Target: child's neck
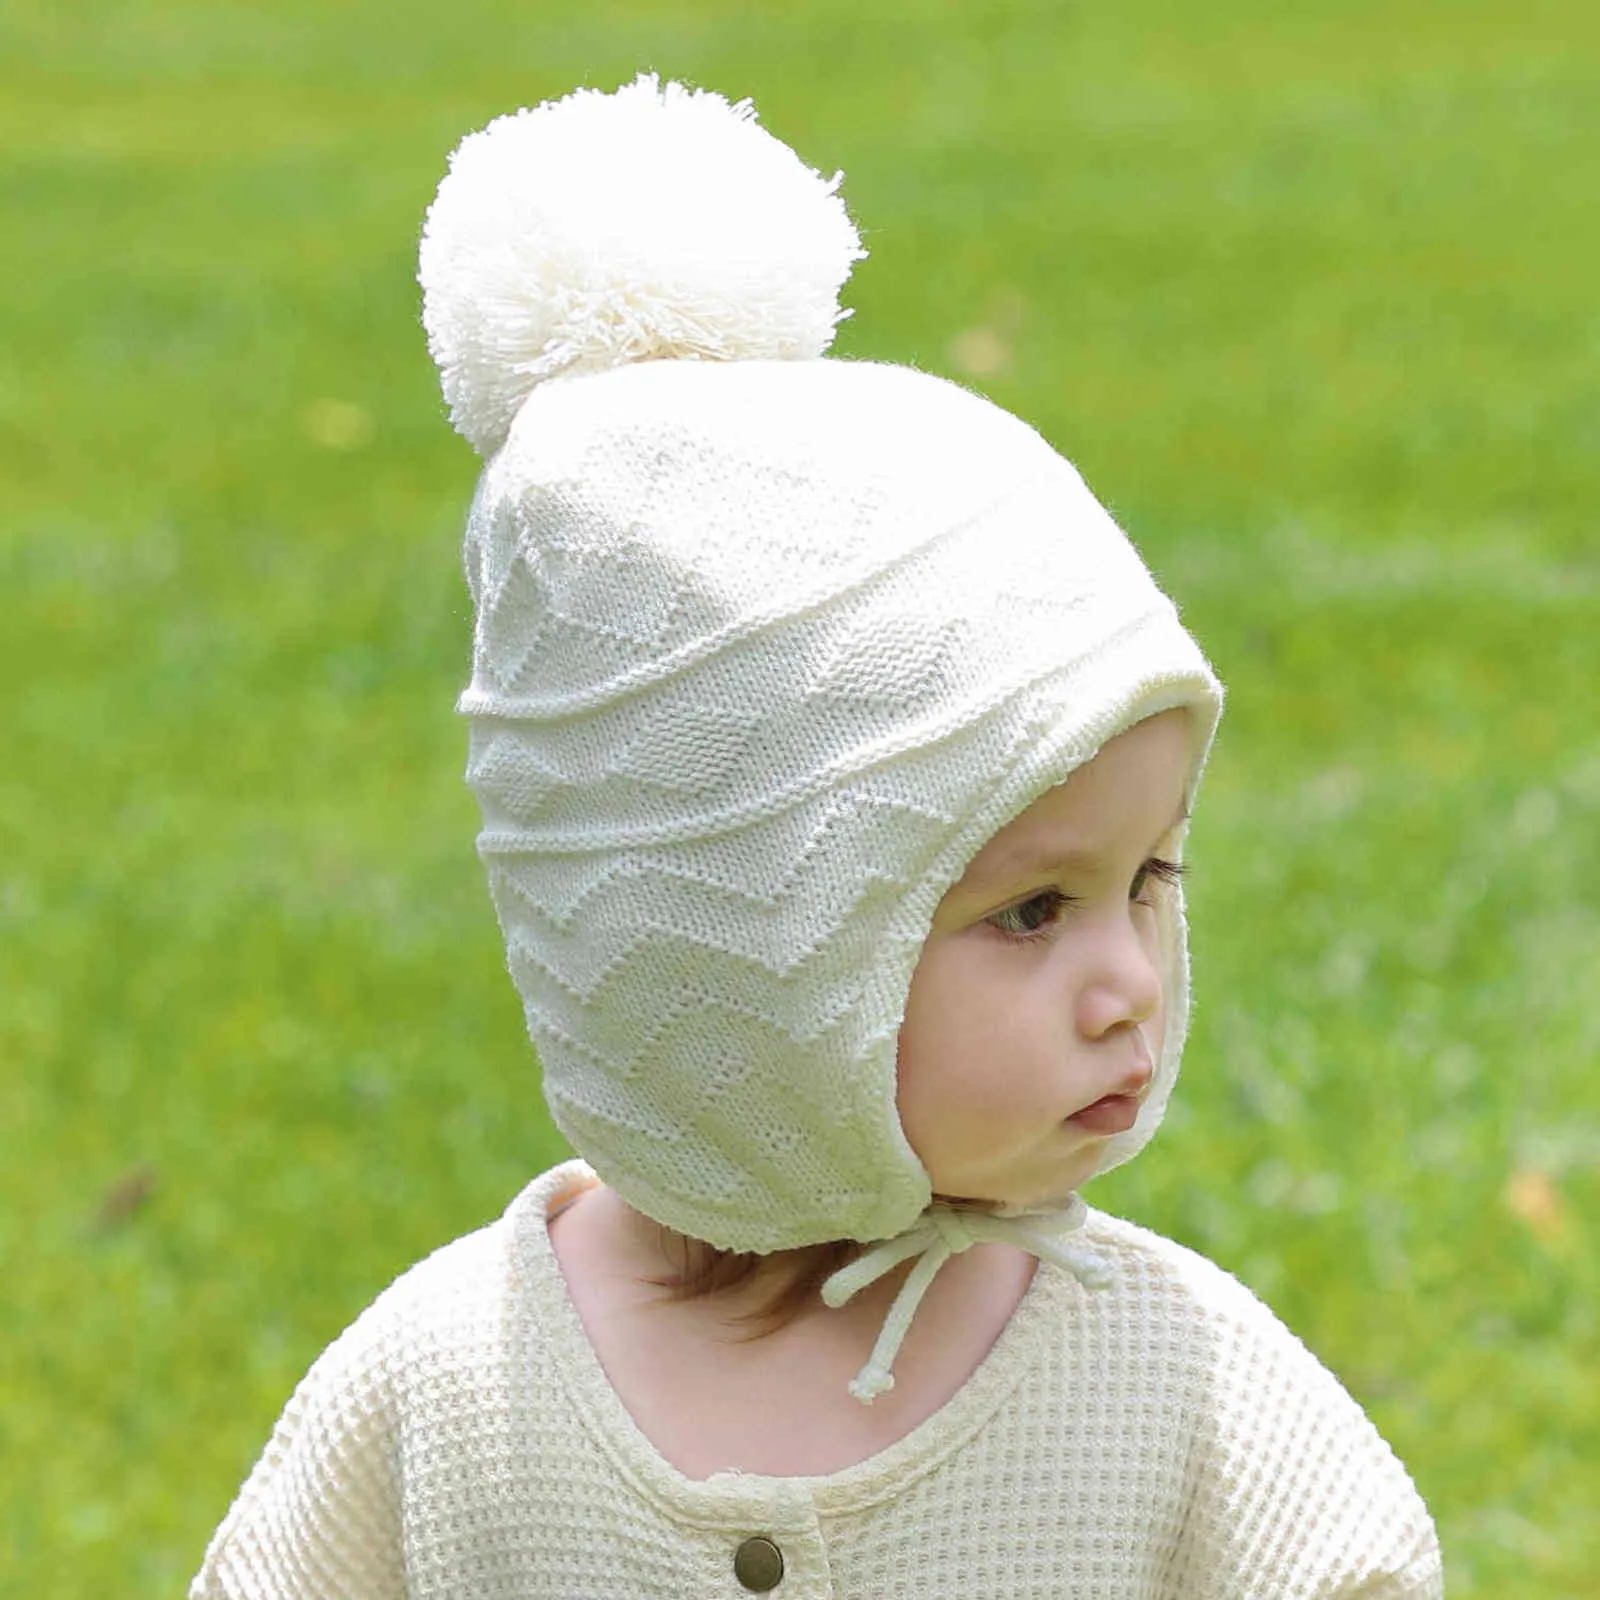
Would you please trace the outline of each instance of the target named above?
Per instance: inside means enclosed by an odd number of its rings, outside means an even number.
[[[932,1283],[897,1359],[895,1389],[866,1408],[847,1395],[847,1384],[865,1362],[910,1264],[867,1287],[844,1307],[831,1311],[820,1301],[773,1334],[754,1340],[733,1319],[748,1303],[739,1294],[673,1303],[647,1281],[674,1269],[657,1224],[626,1206],[614,1192],[596,1185],[550,1222],[552,1246],[595,1353],[623,1404],[661,1455],[691,1477],[729,1468],[781,1477],[833,1472],[875,1454],[928,1418],[962,1387],[1003,1331],[1033,1278],[1035,1258],[1009,1245],[978,1245],[948,1262]]]

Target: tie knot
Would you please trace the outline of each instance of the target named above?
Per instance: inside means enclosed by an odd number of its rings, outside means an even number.
[[[941,1241],[952,1255],[963,1253],[977,1241],[964,1213],[956,1209],[936,1205],[929,1210],[928,1216]]]
[[[1054,1210],[1045,1207],[1008,1214],[934,1204],[904,1233],[872,1244],[855,1260],[833,1273],[822,1286],[823,1303],[836,1308],[903,1262],[913,1260],[912,1268],[890,1307],[868,1362],[849,1386],[851,1394],[865,1405],[894,1386],[892,1366],[915,1312],[931,1282],[949,1258],[985,1241],[1011,1243],[1072,1273],[1084,1287],[1103,1287],[1110,1282],[1110,1265],[1094,1251],[1066,1239],[1086,1221],[1087,1207],[1074,1195],[1067,1204]]]

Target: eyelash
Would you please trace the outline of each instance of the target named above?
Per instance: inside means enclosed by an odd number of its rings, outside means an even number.
[[[1076,898],[1055,889],[1044,889],[991,915],[986,921],[1005,938],[1018,942],[1028,942],[1040,937],[1044,929],[1053,924],[1064,910],[1077,902]],[[1183,864],[1166,859],[1153,857],[1143,862],[1130,887],[1129,899],[1143,905],[1152,905],[1152,901],[1144,897],[1151,880],[1162,885],[1177,884],[1184,872]],[[1025,908],[1043,904],[1048,907],[1048,913],[1042,922],[1031,928],[1006,927],[1001,919],[1013,917]]]

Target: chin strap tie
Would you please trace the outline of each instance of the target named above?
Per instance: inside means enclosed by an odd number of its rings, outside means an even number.
[[[1087,1289],[1107,1287],[1112,1275],[1109,1263],[1091,1250],[1067,1241],[1066,1236],[1079,1229],[1087,1217],[1087,1206],[1076,1194],[1062,1206],[1038,1211],[997,1211],[933,1203],[905,1233],[872,1244],[858,1259],[832,1274],[821,1287],[822,1299],[834,1309],[911,1257],[919,1257],[888,1312],[868,1362],[848,1386],[852,1396],[865,1405],[895,1386],[892,1368],[918,1306],[937,1273],[951,1257],[981,1242],[1008,1243],[1067,1270]]]

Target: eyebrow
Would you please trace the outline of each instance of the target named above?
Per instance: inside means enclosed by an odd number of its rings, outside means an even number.
[[[1100,852],[1085,848],[1056,849],[1046,846],[1005,855],[970,881],[965,874],[960,881],[963,890],[991,890],[1000,886],[1023,882],[1067,868],[1094,864]],[[1164,837],[1189,818],[1187,802],[1181,802],[1178,812],[1158,837]]]

